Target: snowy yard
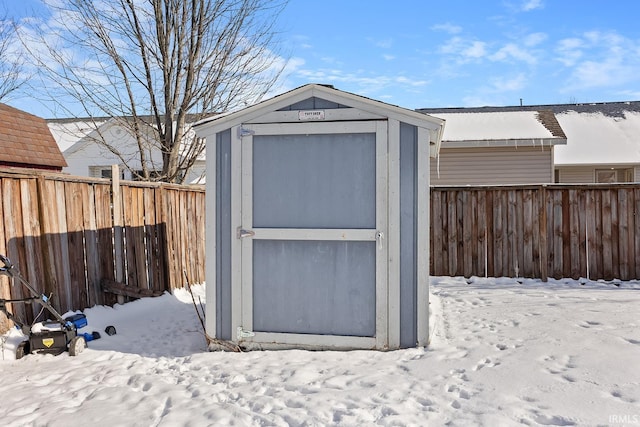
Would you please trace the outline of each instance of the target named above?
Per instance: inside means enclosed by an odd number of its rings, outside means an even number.
[[[12,361],[17,331],[4,338],[4,356],[0,363],[1,386],[0,420],[4,426],[82,426],[331,425],[455,425],[459,426],[550,425],[640,425],[640,282],[622,283],[620,287],[590,282],[583,286],[572,280],[543,283],[531,280],[521,284],[512,279],[465,279],[431,278],[432,346],[391,352],[358,351],[348,352],[287,351],[238,353],[207,353],[189,294],[183,290],[113,308],[97,307],[84,311],[90,324],[83,330],[103,332],[106,325],[115,325],[119,334],[93,341],[79,357],[32,355]],[[204,296],[202,285],[193,290]]]

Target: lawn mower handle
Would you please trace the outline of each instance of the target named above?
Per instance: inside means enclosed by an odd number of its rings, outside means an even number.
[[[39,293],[30,283],[26,281],[15,267],[8,257],[0,254],[0,262],[5,266],[0,268],[0,275],[6,275],[17,281],[27,288],[30,292],[56,319],[61,325],[67,329],[75,328],[72,323],[62,318],[62,317],[51,305],[49,299],[46,295]]]
[[[13,265],[9,258],[1,254],[0,255],[0,261],[4,266],[0,268],[0,275],[6,275],[14,278],[14,274]]]

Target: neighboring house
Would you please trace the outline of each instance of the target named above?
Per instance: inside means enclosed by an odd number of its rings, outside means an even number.
[[[48,119],[48,124],[68,164],[64,171],[73,175],[103,178],[111,178],[111,165],[119,165],[121,173],[121,179],[135,180],[135,175],[125,167],[125,163],[135,171],[142,171],[142,166],[138,152],[138,144],[126,125],[120,119],[104,118]],[[151,135],[147,138],[146,145],[147,166],[151,173],[158,172],[162,169],[162,156],[160,150],[152,143],[153,139]],[[197,161],[184,183],[204,183],[205,160],[203,155]],[[195,137],[194,132],[189,129],[189,139]],[[114,150],[110,150],[102,141],[106,141]]]
[[[494,112],[470,112],[465,109],[422,109],[418,111],[446,120],[440,155],[431,161],[431,184],[436,185],[481,185],[551,183],[554,179],[554,150],[568,141],[553,113],[548,111]]]
[[[572,104],[463,108],[428,108],[416,110],[446,120],[439,158],[431,161],[431,184],[436,185],[489,185],[554,183],[640,182],[640,101],[587,104]],[[133,179],[132,174],[123,168],[123,163],[115,154],[96,142],[102,136],[126,155],[129,164],[141,169],[135,150],[137,144],[126,128],[113,119],[97,118],[92,121],[88,119],[58,119],[48,120],[49,127],[68,164],[64,171],[74,175],[100,177],[110,177],[112,164],[120,165],[123,179]],[[185,182],[205,184],[205,157],[203,153]],[[152,164],[159,168],[162,164],[159,151],[155,150],[148,155]]]
[[[593,183],[640,182],[640,100],[630,102],[606,102],[602,103],[493,107],[438,109],[449,114],[458,113],[487,115],[487,114],[520,112],[546,110],[553,112],[567,139],[567,144],[555,146],[553,155],[554,175],[553,182],[564,183]],[[436,115],[436,109],[422,109],[418,111]],[[445,129],[445,141],[447,129],[454,127],[454,123],[447,121]],[[517,165],[513,168],[515,173],[521,166]],[[447,144],[444,140],[442,154]],[[442,162],[440,168],[443,173]]]
[[[0,104],[0,169],[13,168],[26,168],[60,172],[67,164],[50,131],[45,120],[41,118],[4,104]]]

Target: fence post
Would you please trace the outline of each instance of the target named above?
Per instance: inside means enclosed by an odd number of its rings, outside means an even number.
[[[111,165],[112,189],[113,216],[114,236],[114,247],[115,277],[116,282],[120,283],[124,283],[124,272],[123,268],[124,262],[123,240],[122,205],[122,201],[120,185],[120,174],[118,165]],[[117,295],[117,302],[120,304],[124,304],[125,300],[123,295]]]

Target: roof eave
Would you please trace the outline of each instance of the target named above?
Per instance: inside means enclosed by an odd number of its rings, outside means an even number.
[[[567,145],[567,139],[563,138],[523,138],[521,139],[501,139],[479,140],[443,140],[441,145],[445,148],[466,148],[489,147],[539,147],[544,146]]]
[[[231,113],[225,116],[202,120],[195,123],[193,127],[199,137],[215,133],[254,119],[270,111],[276,111],[289,105],[302,101],[311,97],[321,97],[326,100],[351,106],[356,106],[362,110],[396,119],[405,123],[428,129],[436,132],[443,127],[444,120],[422,113],[367,98],[321,85],[315,84],[309,84],[277,96],[239,111]]]

